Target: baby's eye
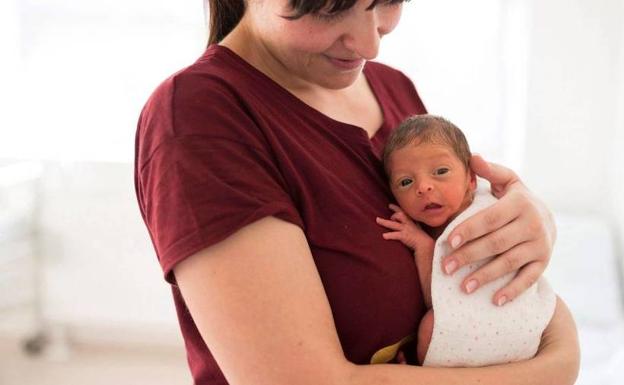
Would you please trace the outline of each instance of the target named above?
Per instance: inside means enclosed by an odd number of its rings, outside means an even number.
[[[449,172],[449,169],[445,167],[441,167],[441,168],[436,169],[434,173],[436,175],[443,175]]]
[[[408,178],[407,178],[399,181],[399,185],[402,187],[405,187],[411,184],[412,182],[412,180]]]

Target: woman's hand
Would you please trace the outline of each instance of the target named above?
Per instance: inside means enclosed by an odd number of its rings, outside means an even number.
[[[498,202],[463,222],[452,231],[448,238],[454,251],[442,260],[444,271],[450,274],[469,263],[492,256],[499,256],[468,276],[462,283],[463,289],[468,293],[487,283],[513,271],[519,272],[510,283],[496,292],[493,299],[494,303],[500,306],[518,296],[534,283],[542,274],[548,264],[556,236],[556,231],[552,215],[541,201],[531,194],[513,171],[502,166],[484,161],[480,156],[474,155],[471,160],[471,168],[478,175],[488,180],[491,184],[492,193],[499,198]]]
[[[394,214],[388,219],[377,217],[376,222],[380,225],[385,227],[392,231],[383,234],[384,239],[389,240],[398,240],[417,253],[419,249],[433,250],[434,240],[425,232],[421,229],[420,225],[414,222],[399,206],[390,203],[389,208],[394,211]]]

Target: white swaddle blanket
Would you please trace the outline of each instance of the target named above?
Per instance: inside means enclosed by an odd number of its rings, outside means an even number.
[[[543,331],[549,322],[554,312],[556,298],[554,292],[543,277],[524,293],[500,308],[492,303],[493,294],[506,284],[515,276],[515,272],[509,274],[481,287],[475,292],[469,295],[464,293],[460,288],[461,283],[467,275],[491,259],[491,258],[463,267],[451,276],[445,275],[442,270],[441,259],[452,251],[446,239],[452,229],[469,217],[496,202],[496,198],[492,196],[487,188],[479,185],[472,204],[449,224],[436,242],[433,255],[431,285],[432,304],[434,312],[434,325],[431,341],[423,365],[428,366],[442,366],[465,367],[484,366],[515,361],[533,357],[537,351]]]

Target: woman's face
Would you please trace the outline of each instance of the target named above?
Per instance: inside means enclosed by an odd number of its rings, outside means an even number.
[[[294,15],[287,0],[249,0],[244,20],[246,27],[258,44],[256,53],[274,75],[294,81],[310,83],[332,89],[342,89],[354,83],[362,69],[365,61],[374,59],[378,54],[380,39],[395,28],[400,18],[403,3],[382,0],[373,8],[367,10],[374,0],[359,0],[349,9],[333,14],[321,11],[317,14],[308,14],[298,19],[290,20],[283,17]]]

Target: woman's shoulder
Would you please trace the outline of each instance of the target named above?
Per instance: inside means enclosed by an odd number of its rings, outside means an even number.
[[[228,61],[228,57],[220,50],[209,47],[194,63],[172,74],[158,85],[148,99],[146,106],[155,103],[161,106],[164,102],[175,108],[180,103],[184,104],[202,99],[210,99],[211,103],[223,103],[235,98],[237,87],[237,80],[241,80],[242,76]]]
[[[216,50],[209,47],[199,59],[187,67],[174,73],[159,84],[148,98],[140,114],[136,135],[137,145],[148,156],[163,144],[177,141],[181,138],[196,137],[212,137],[241,139],[244,133],[249,135],[253,124],[245,106],[243,94],[245,85],[250,83],[240,68],[234,68],[236,64],[220,50]]]

